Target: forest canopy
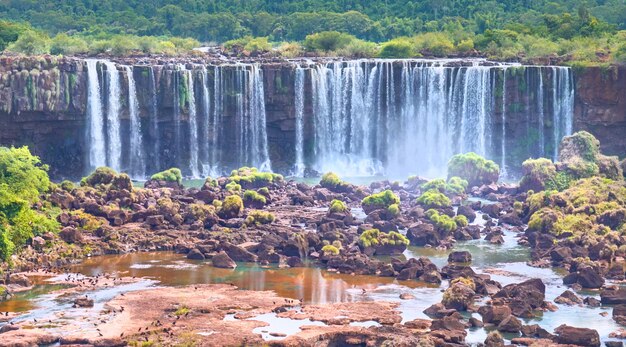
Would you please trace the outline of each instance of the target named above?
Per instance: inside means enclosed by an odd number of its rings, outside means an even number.
[[[309,50],[314,41],[306,40],[308,36],[326,32],[338,32],[358,40],[349,44],[344,38],[335,53],[352,53],[356,56],[400,54],[418,56],[425,52],[436,56],[477,50],[492,58],[511,59],[520,55],[529,56],[568,55],[570,60],[591,61],[624,60],[626,49],[623,45],[626,27],[626,2],[622,0],[541,0],[537,1],[499,0],[431,0],[417,1],[395,0],[144,0],[48,0],[0,0],[0,42],[0,50],[10,49],[9,44],[16,41],[19,34],[26,31],[28,40],[12,50],[33,54],[49,51],[62,54],[112,52],[122,54],[133,52],[176,54],[199,42],[212,44],[247,38],[265,38],[251,43],[250,47],[267,51],[265,40],[276,48],[281,46],[294,55],[299,51],[292,44],[306,42],[301,48]],[[378,43],[376,50],[365,42]],[[191,38],[185,42],[171,37]],[[437,35],[424,38],[429,32]],[[250,42],[244,40],[242,48]]]

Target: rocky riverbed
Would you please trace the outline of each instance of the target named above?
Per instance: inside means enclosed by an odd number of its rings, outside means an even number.
[[[202,187],[186,189],[176,168],[155,175],[139,189],[128,176],[103,167],[81,181],[80,187],[66,181],[53,188],[35,208],[54,213],[63,230],[34,237],[28,246],[6,263],[0,292],[7,300],[0,304],[3,313],[0,344],[10,346],[58,343],[78,345],[263,345],[416,345],[455,346],[484,344],[488,346],[535,345],[621,346],[626,333],[620,326],[626,322],[626,289],[622,288],[626,240],[623,235],[626,189],[618,160],[600,155],[599,146],[583,133],[566,138],[560,148],[563,162],[525,161],[525,175],[520,184],[497,184],[498,166],[471,153],[452,159],[447,180],[428,180],[414,176],[403,182],[377,181],[367,185],[354,185],[329,172],[314,186],[248,168],[236,169],[229,177],[207,178]]]

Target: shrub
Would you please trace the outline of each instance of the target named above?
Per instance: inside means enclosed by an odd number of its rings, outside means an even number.
[[[439,214],[439,212],[433,209],[429,209],[431,210],[426,211],[426,215],[435,225],[438,229],[449,233],[457,229],[457,225],[454,219],[447,215],[443,214]]]
[[[346,47],[339,50],[338,53],[339,55],[344,57],[359,58],[368,58],[375,57],[378,53],[378,47],[375,43],[357,39],[355,39],[349,43]]]
[[[61,182],[60,187],[63,190],[69,192],[71,192],[75,187],[74,183],[68,180],[65,180]]]
[[[272,50],[272,46],[269,42],[267,37],[258,37],[254,38],[250,36],[245,36],[245,37],[233,40],[228,41],[224,43],[224,47],[229,50],[238,51],[244,50],[253,53],[267,52]]]
[[[180,184],[182,183],[182,173],[180,169],[176,168],[170,168],[170,169],[157,173],[151,176],[151,180],[159,181],[172,182],[176,182]]]
[[[204,222],[212,218],[215,214],[216,209],[213,205],[199,204],[196,203],[188,205],[188,214],[192,217],[194,221],[199,221]]]
[[[225,198],[219,211],[220,216],[227,219],[230,218],[234,218],[238,216],[244,208],[243,201],[240,196],[236,195],[230,195]]]
[[[39,195],[47,191],[50,186],[50,181],[47,172],[48,166],[41,163],[40,159],[36,156],[32,155],[27,147],[13,148],[0,147],[0,184],[6,184],[4,188],[30,203],[34,203],[38,199]]]
[[[240,192],[242,189],[241,185],[237,184],[237,183],[233,181],[225,185],[225,187],[228,191],[233,192]]]
[[[434,179],[427,182],[421,185],[421,189],[425,191],[432,190],[437,190],[441,192],[445,192],[446,188],[446,183],[444,179],[438,178],[439,179]]]
[[[460,227],[464,227],[468,225],[469,224],[468,221],[467,217],[463,215],[458,215],[453,218],[453,219],[456,224]]]
[[[387,244],[392,245],[403,245],[408,246],[410,242],[408,238],[403,235],[399,233],[394,231],[391,231],[385,235],[383,232],[383,237],[381,241],[383,245]]]
[[[331,203],[329,208],[329,212],[332,213],[345,213],[348,209],[348,208],[344,202],[340,200],[334,199]]]
[[[399,38],[387,42],[383,44],[381,48],[378,56],[381,58],[410,58],[416,56],[412,43],[408,39],[404,38]]]
[[[360,236],[358,242],[362,247],[375,247],[379,245],[380,244],[380,240],[379,240],[381,233],[378,229],[371,229],[364,231]]]
[[[266,187],[271,184],[275,182],[282,182],[284,179],[282,175],[268,172],[260,172],[255,168],[243,167],[237,170],[233,170],[229,178],[231,181],[241,185],[242,187],[247,189],[252,188],[257,188]]]
[[[362,206],[367,213],[377,209],[387,209],[391,205],[400,203],[399,197],[390,190],[386,190],[379,193],[373,194],[366,197],[362,201]]]
[[[107,185],[112,183],[113,179],[117,176],[117,172],[111,168],[107,167],[99,167],[88,176],[83,178],[81,181],[81,186],[85,186],[94,187],[101,185]]]
[[[257,203],[263,205],[265,205],[267,201],[265,197],[257,192],[258,191],[250,190],[246,190],[244,194],[244,199],[242,199],[246,202],[253,203]],[[231,184],[233,183],[232,181]]]
[[[468,186],[468,181],[456,176],[449,178],[445,188],[447,193],[451,194],[455,194],[458,195],[463,194],[466,190]]]
[[[380,245],[399,245],[409,245],[409,240],[405,236],[395,231],[391,231],[388,233],[381,232],[377,229],[370,229],[363,232],[359,237],[358,242],[360,246],[364,248],[369,247],[376,247]]]
[[[399,215],[400,211],[399,205],[397,204],[392,204],[387,208],[387,212],[390,217],[394,218]]]
[[[439,191],[435,189],[432,189],[425,192],[417,199],[417,203],[422,205],[428,208],[439,208],[450,207],[451,203],[449,198]]]
[[[448,164],[448,178],[457,176],[467,181],[470,187],[484,184],[489,184],[497,181],[499,176],[499,167],[495,162],[486,159],[475,153],[471,152],[470,153],[458,154],[451,158]]]
[[[332,245],[324,245],[322,249],[322,253],[326,256],[335,256],[340,254],[338,253],[340,253],[338,248]]]
[[[275,219],[275,216],[271,213],[266,211],[254,210],[247,215],[246,222],[247,225],[262,224],[268,224],[272,223]]]
[[[7,50],[13,52],[18,53],[22,53],[28,55],[37,55],[46,54],[50,52],[50,41],[49,37],[45,34],[37,32],[33,30],[26,30],[20,34],[18,39],[14,42],[8,46]]]
[[[326,31],[323,32],[307,35],[304,41],[304,46],[307,51],[320,52],[330,52],[345,48],[354,40],[357,39],[352,35],[342,33],[335,31]]]
[[[474,42],[473,40],[468,38],[468,39],[461,40],[457,45],[456,48],[458,51],[464,53],[474,50]]]
[[[89,47],[86,42],[82,38],[75,36],[69,36],[66,34],[62,33],[57,35],[53,38],[51,42],[50,53],[56,55],[73,55],[85,53],[89,52]]]
[[[303,48],[299,43],[295,42],[285,42],[281,44],[281,45],[278,49],[278,50],[281,55],[282,56],[286,58],[295,58],[301,56],[303,53]]]
[[[432,32],[416,36],[414,39],[415,40],[417,49],[423,53],[428,52],[436,56],[442,57],[446,56],[454,50],[454,46],[453,42],[449,39],[447,33],[436,32]]]

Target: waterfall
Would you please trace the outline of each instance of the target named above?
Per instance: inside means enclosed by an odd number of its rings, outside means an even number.
[[[193,71],[189,70],[185,70],[187,84],[188,96],[189,118],[189,144],[190,158],[189,169],[193,178],[200,178],[199,161],[199,152],[198,134],[197,113],[197,109],[195,97],[195,92],[193,75]]]
[[[574,91],[570,68],[552,67],[553,89],[544,88],[544,67],[523,67],[518,64],[485,64],[481,61],[456,65],[443,61],[409,60],[360,60],[345,62],[321,63],[309,67],[314,131],[314,148],[310,167],[320,172],[333,171],[345,176],[356,176],[378,174],[399,178],[414,174],[433,177],[446,175],[447,162],[452,155],[472,151],[489,158],[500,156],[500,164],[505,175],[509,166],[517,166],[526,158],[553,154],[546,152],[545,118],[550,114],[553,118],[552,138],[559,142],[561,137],[572,132]],[[298,98],[299,90],[304,90],[295,70],[296,118],[305,110]],[[512,90],[508,82],[509,70],[518,90]],[[544,101],[551,89],[553,105],[546,105]],[[519,121],[524,127],[508,128]],[[517,148],[510,154],[509,145]],[[520,115],[526,117],[525,121],[518,120]],[[515,118],[510,118],[509,113],[515,113]],[[501,86],[502,93],[496,93]]]
[[[158,117],[158,112],[157,85],[154,67],[150,67],[150,71],[151,99],[150,112],[151,110],[151,127],[153,142],[154,153],[151,157],[154,161],[154,166],[158,171],[161,167],[160,161],[161,163],[160,139]]]
[[[303,132],[304,122],[303,118],[304,108],[304,88],[305,70],[299,66],[296,68],[295,83],[295,107],[296,115],[295,113],[296,129],[296,157],[295,170],[294,172],[296,176],[302,176],[304,173],[304,158]]]
[[[130,131],[129,172],[131,177],[142,178],[145,176],[145,163],[143,149],[143,137],[141,127],[141,122],[139,116],[139,106],[137,96],[136,86],[132,66],[126,66],[125,68],[128,80],[128,104],[130,120]]]
[[[502,89],[501,112],[502,116],[501,133],[501,158],[500,163],[501,177],[507,178],[506,159],[506,123],[507,119],[506,117],[507,109],[506,111],[507,103],[507,69],[508,68],[504,67],[502,73],[503,76],[502,81]]]
[[[211,107],[210,102],[209,79],[208,69],[203,65],[201,68],[202,86],[202,101],[204,117],[203,127],[201,132],[204,138],[200,139],[204,145],[204,153],[203,162],[201,166],[203,176],[208,176],[212,175],[211,164],[211,152],[210,136],[210,129]]]
[[[556,159],[560,139],[573,131],[574,85],[572,70],[566,67],[522,66],[518,64],[498,64],[481,60],[363,60],[320,62],[298,62],[289,68],[246,63],[230,63],[219,65],[194,65],[192,69],[181,64],[150,68],[135,76],[133,66],[123,67],[128,80],[128,124],[123,117],[125,109],[119,72],[112,62],[87,60],[88,104],[88,167],[108,165],[117,170],[123,168],[135,179],[172,166],[180,167],[190,177],[217,176],[241,166],[253,166],[265,171],[272,170],[272,160],[283,170],[301,176],[308,169],[323,172],[333,171],[343,176],[385,175],[390,178],[403,178],[415,174],[430,177],[445,176],[447,163],[453,154],[472,151],[498,161],[504,175],[514,178],[522,161],[530,157],[546,156]],[[286,75],[292,88],[284,88]]]
[[[121,151],[120,118],[121,108],[120,95],[121,97],[119,72],[115,64],[105,60],[106,73],[108,81],[108,93],[107,120],[106,124],[108,141],[107,151],[108,157],[107,165],[116,170],[120,170],[121,164]]]
[[[98,60],[87,60],[88,90],[88,108],[87,108],[89,123],[89,130],[88,137],[90,142],[89,149],[89,165],[91,169],[106,165],[105,134],[104,121],[101,96],[101,90],[98,75]]]

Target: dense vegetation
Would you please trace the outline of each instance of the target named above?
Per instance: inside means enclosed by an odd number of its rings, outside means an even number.
[[[32,54],[51,53],[55,54],[104,53],[123,55],[131,52],[173,54],[188,52],[200,42],[229,42],[228,47],[254,52],[265,52],[275,48],[285,56],[294,56],[310,50],[318,54],[337,54],[360,57],[399,57],[473,55],[478,53],[497,59],[539,58],[561,56],[562,60],[588,62],[624,61],[626,57],[626,33],[618,31],[626,29],[626,4],[622,0],[494,1],[467,0],[423,1],[377,0],[345,1],[315,0],[311,1],[291,0],[276,1],[258,0],[235,1],[213,0],[102,1],[80,0],[28,1],[8,0],[0,3],[0,25],[0,51],[8,46],[10,50]]]
[[[36,210],[32,206],[39,201],[39,196],[50,189],[51,184],[47,172],[47,166],[43,165],[37,157],[33,156],[27,148],[12,148],[0,147],[0,260],[8,260],[17,247],[21,246],[35,236],[58,231],[59,225],[50,215],[50,211],[44,213],[45,207],[40,205],[40,209]]]

